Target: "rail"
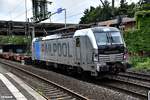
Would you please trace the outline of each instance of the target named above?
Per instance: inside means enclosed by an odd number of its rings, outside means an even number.
[[[61,100],[64,98],[64,100],[67,99],[72,100],[70,99],[75,100],[89,100],[88,98],[81,95],[75,92],[64,87],[49,80],[45,78],[35,74],[31,72],[24,69],[23,69],[16,64],[10,63],[11,62],[6,62],[6,60],[4,61],[5,60],[1,61],[0,59],[0,63],[4,64],[11,67],[12,68],[14,68],[21,71],[22,72],[37,78],[40,80],[45,81],[43,82],[48,83],[48,87],[49,85],[53,86],[48,88],[52,88],[47,90],[46,89],[47,93],[52,93],[47,95],[51,96],[49,97],[48,97],[44,95],[43,95],[46,99],[50,100],[51,99],[61,99],[57,96],[64,96],[60,98],[62,99]]]

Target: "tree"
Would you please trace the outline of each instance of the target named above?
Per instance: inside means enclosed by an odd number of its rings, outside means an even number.
[[[128,14],[127,13],[128,7],[128,2],[127,4],[126,0],[122,0],[120,1],[119,14],[124,15]]]
[[[104,3],[105,6],[103,7],[102,12],[102,17],[101,15],[102,19],[100,20],[106,20],[111,19],[112,15],[110,4],[107,0],[105,0]]]
[[[134,3],[130,3],[132,4],[128,5],[128,8],[127,13],[128,17],[134,17],[134,15],[137,10],[136,4]]]
[[[150,3],[150,0],[140,0],[141,4],[145,4]]]
[[[94,19],[94,14],[95,8],[91,6],[90,9],[86,9],[84,12],[84,16],[79,19],[81,19],[80,23],[83,24],[83,23],[86,24],[92,22]]]
[[[110,4],[107,0],[106,0],[103,2],[104,6],[103,7],[99,6],[97,8],[91,7],[89,8],[91,9],[86,9],[84,12],[84,16],[82,17],[81,18],[80,24],[94,23],[99,21],[103,21],[106,20],[111,19],[112,15]]]
[[[136,53],[146,52],[150,52],[150,44],[149,46],[150,42],[149,40],[150,38],[150,34],[149,36],[150,31],[149,26],[150,28],[150,11],[139,11],[135,13],[136,20],[137,30],[132,31],[128,31],[124,34],[125,40],[127,44],[127,46],[129,50],[130,51]]]
[[[127,4],[126,0],[121,0],[120,3],[120,7],[116,8],[118,7],[114,7],[113,11],[112,9],[112,5],[111,7],[110,2],[107,1],[109,0],[99,0],[102,2],[103,6],[99,6],[95,8],[94,7],[90,7],[90,9],[86,9],[84,12],[84,16],[82,17],[81,18],[80,24],[96,23],[96,22],[108,20],[114,18],[115,16],[122,15],[127,15],[129,17],[134,17],[134,15],[137,10],[137,4],[133,3],[132,2],[129,6],[128,3]]]
[[[139,10],[150,10],[150,0],[141,0],[138,2],[139,8]]]

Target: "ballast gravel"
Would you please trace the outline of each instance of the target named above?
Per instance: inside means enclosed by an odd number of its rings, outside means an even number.
[[[129,95],[122,93],[120,93],[114,90],[110,89],[100,86],[90,83],[79,80],[68,76],[64,75],[51,71],[45,69],[41,69],[30,66],[25,65],[21,65],[17,63],[14,63],[18,65],[22,68],[32,72],[36,74],[46,78],[49,79],[49,80],[54,82],[71,90],[78,93],[79,94],[84,96],[88,98],[90,99],[88,100],[139,100],[139,98],[133,97]],[[11,71],[15,73],[15,70],[11,70]]]

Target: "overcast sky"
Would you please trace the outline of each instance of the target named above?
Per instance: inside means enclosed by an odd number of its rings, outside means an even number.
[[[48,8],[49,8],[49,11],[54,12],[59,8],[65,8],[67,12],[67,23],[78,23],[83,15],[84,10],[89,7],[92,6],[97,7],[95,6],[101,5],[101,4],[100,0],[47,0],[53,2]],[[25,21],[25,0],[0,0],[0,20],[8,20],[21,21]],[[58,23],[63,23],[64,21],[64,12],[61,12],[63,13],[53,15],[51,18],[51,22]],[[31,18],[32,16],[32,0],[27,0],[28,18]],[[119,4],[120,0],[115,0],[115,6],[119,6]],[[127,0],[128,3],[140,1],[138,0]],[[45,21],[48,22],[50,22],[50,20]],[[107,0],[110,1],[111,3],[111,0]]]

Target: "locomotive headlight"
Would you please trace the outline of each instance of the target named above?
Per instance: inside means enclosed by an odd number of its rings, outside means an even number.
[[[128,54],[124,54],[123,56],[124,60],[128,60]]]
[[[129,58],[128,54],[124,54],[123,57],[124,62],[129,62]]]
[[[126,47],[124,50],[124,52],[123,56],[124,60],[128,60],[128,51]]]

